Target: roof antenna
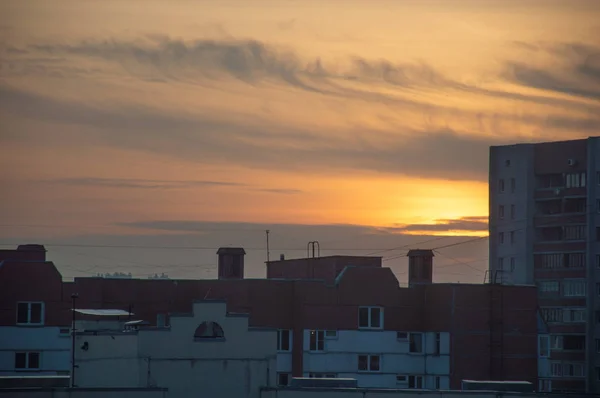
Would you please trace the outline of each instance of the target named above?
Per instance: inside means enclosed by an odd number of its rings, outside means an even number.
[[[267,229],[265,232],[266,232],[266,248],[267,260],[267,264],[269,263],[270,259],[269,242],[269,236],[270,230]]]

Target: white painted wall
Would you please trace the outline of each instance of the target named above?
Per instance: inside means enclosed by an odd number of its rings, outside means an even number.
[[[169,397],[189,397],[200,391],[207,396],[258,397],[260,387],[267,385],[274,386],[276,382],[277,362],[277,333],[275,329],[263,330],[248,328],[248,316],[227,316],[225,302],[203,302],[194,304],[194,315],[171,316],[171,328],[142,330],[137,333],[114,333],[110,335],[77,335],[76,361],[79,366],[76,376],[77,386],[88,387],[116,386],[123,387],[139,387],[156,386],[169,388]],[[194,331],[204,321],[214,321],[222,326],[225,336],[224,341],[198,341],[194,339]],[[79,348],[88,340],[89,349],[85,351]]]
[[[338,338],[326,338],[323,352],[310,352],[310,330],[304,330],[303,372],[306,377],[311,373],[333,373],[340,377],[356,378],[360,387],[379,387],[386,388],[407,387],[407,385],[397,385],[396,375],[412,375],[429,376],[424,379],[424,388],[435,388],[435,380],[434,375],[440,377],[440,389],[449,388],[450,362],[450,336],[447,332],[440,333],[440,355],[434,354],[435,344],[435,332],[424,333],[424,354],[409,353],[409,340],[397,340],[397,335],[396,331],[344,330],[338,331]],[[380,372],[358,372],[358,354],[380,355]]]
[[[70,372],[70,362],[71,340],[69,335],[63,336],[60,335],[60,328],[56,327],[44,327],[6,326],[0,328],[0,375],[14,375],[34,373],[38,375],[55,375],[59,372]],[[15,371],[15,352],[27,352],[40,352],[40,371]]]

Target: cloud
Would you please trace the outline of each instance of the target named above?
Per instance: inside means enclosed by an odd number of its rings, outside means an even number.
[[[525,45],[523,42],[517,45],[524,48],[529,52],[543,52],[551,56],[555,60],[552,68],[544,68],[532,66],[523,62],[508,62],[507,79],[527,87],[596,100],[600,100],[600,47],[578,43]]]
[[[444,232],[467,231],[479,232],[488,230],[488,216],[472,216],[470,217],[464,217],[457,219],[443,219],[435,220],[435,224],[410,224],[391,228],[397,231],[404,232]]]
[[[156,189],[171,189],[180,188],[203,187],[220,187],[245,186],[245,184],[233,182],[219,181],[186,180],[188,181],[168,180],[129,179],[125,178],[102,178],[87,177],[83,178],[68,178],[48,180],[43,182],[75,186],[90,186],[116,188]]]
[[[263,189],[256,189],[256,191],[270,193],[279,194],[290,195],[303,193],[304,191],[297,189],[272,189],[267,188]]]

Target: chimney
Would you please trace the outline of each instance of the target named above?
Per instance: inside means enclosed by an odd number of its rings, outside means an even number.
[[[432,273],[433,259],[434,255],[432,250],[413,249],[409,251],[407,255],[409,259],[409,266],[408,277],[409,287],[421,284],[432,284]]]
[[[46,250],[44,245],[38,244],[22,244],[17,246],[17,250],[19,257],[19,259],[23,259],[25,261],[39,261],[41,262],[46,261]]]
[[[284,261],[285,259],[285,255],[284,254],[280,254],[280,261]]]
[[[245,250],[242,248],[222,247],[217,250],[218,260],[218,279],[244,279],[244,262]]]

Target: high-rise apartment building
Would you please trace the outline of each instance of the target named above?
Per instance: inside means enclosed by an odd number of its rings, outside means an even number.
[[[490,282],[509,284],[537,284],[540,311],[550,330],[551,357],[548,382],[554,391],[577,391],[600,392],[600,290],[600,136],[586,139],[532,144],[522,144],[490,147],[489,204]]]

